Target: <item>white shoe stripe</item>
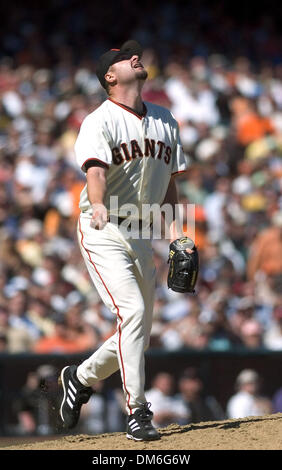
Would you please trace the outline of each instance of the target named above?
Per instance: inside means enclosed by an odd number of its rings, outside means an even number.
[[[68,392],[69,396],[71,397],[73,401],[75,401],[75,397],[71,390],[70,389],[69,387]]]
[[[74,406],[70,400],[68,396],[66,400],[66,401],[70,407],[72,409],[73,409],[73,405]]]
[[[136,423],[136,420],[133,418],[130,422],[130,424],[135,423]]]
[[[137,441],[141,441],[144,439],[140,438],[137,438],[129,434],[128,434],[125,436],[129,439],[131,439]]]
[[[133,431],[137,429],[135,428],[140,428],[138,424],[139,423],[134,423],[136,424],[130,425],[130,426],[132,430]]]
[[[67,366],[61,371],[61,375],[60,376],[63,389],[63,393],[64,393],[63,399],[61,403],[60,410],[60,415],[62,419],[62,421],[64,421],[63,412],[63,406],[65,402],[66,394],[66,390],[64,380],[64,374],[65,370],[70,366]]]
[[[71,389],[72,389],[75,394],[77,393],[77,391],[75,387],[71,381],[70,379],[69,381],[69,385]]]

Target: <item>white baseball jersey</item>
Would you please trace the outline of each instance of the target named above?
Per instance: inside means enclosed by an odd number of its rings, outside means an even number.
[[[110,215],[110,196],[118,196],[118,207],[124,204],[134,204],[141,213],[141,204],[162,204],[165,196],[171,175],[186,170],[187,164],[179,137],[178,124],[168,109],[148,102],[144,103],[146,111],[142,117],[130,109],[116,102],[109,98],[98,108],[84,119],[75,146],[75,150],[77,161],[82,170],[86,171],[87,165],[93,163],[107,168],[107,191],[105,204]],[[87,184],[82,191],[80,201],[80,211],[91,213],[91,205],[88,199]]]
[[[110,222],[101,230],[96,230],[91,227],[91,205],[88,199],[87,184],[81,192],[80,206],[81,212],[78,223],[78,241],[89,273],[103,302],[117,316],[117,331],[77,368],[77,377],[85,386],[94,385],[98,381],[103,380],[119,369],[121,374],[127,410],[130,415],[142,404],[146,402],[144,387],[145,382],[144,353],[149,345],[153,314],[155,281],[155,270],[151,240],[144,238],[125,238],[118,225]],[[82,124],[75,148],[78,163],[84,172],[93,164],[106,168],[107,187],[105,204],[110,215],[122,216],[120,207],[126,204],[134,204],[142,218],[142,204],[162,204],[166,194],[171,175],[186,170],[187,165],[180,142],[178,126],[170,112],[166,109],[150,103],[145,103],[146,109],[142,117],[128,108],[109,99],[97,109],[86,117]],[[110,196],[118,196],[118,205],[115,213],[110,204]]]

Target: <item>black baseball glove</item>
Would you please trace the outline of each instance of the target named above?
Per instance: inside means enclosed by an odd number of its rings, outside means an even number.
[[[183,238],[177,239],[170,244],[170,249],[168,262],[169,264],[168,279],[167,277],[168,288],[170,288],[174,291],[182,293],[194,293],[199,269],[199,260],[197,248],[192,240],[187,237],[181,237]],[[186,249],[194,250],[191,253],[187,252]]]

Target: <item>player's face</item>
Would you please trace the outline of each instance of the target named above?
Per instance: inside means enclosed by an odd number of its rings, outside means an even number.
[[[118,62],[114,64],[110,67],[110,72],[115,75],[117,83],[122,84],[129,84],[137,80],[145,81],[148,75],[145,69],[138,56],[139,55],[134,55],[129,59],[123,60]]]

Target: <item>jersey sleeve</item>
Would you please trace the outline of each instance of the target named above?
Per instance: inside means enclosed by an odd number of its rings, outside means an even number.
[[[179,127],[177,123],[176,122],[175,139],[175,143],[172,154],[172,166],[171,175],[175,175],[179,173],[185,173],[188,167],[188,162],[186,157],[185,156],[179,133]]]
[[[107,169],[109,168],[112,162],[112,152],[109,143],[109,139],[98,118],[91,116],[87,116],[84,120],[81,126],[74,148],[75,150],[76,160],[82,171],[86,172],[88,167],[97,164],[97,166],[101,166]]]

